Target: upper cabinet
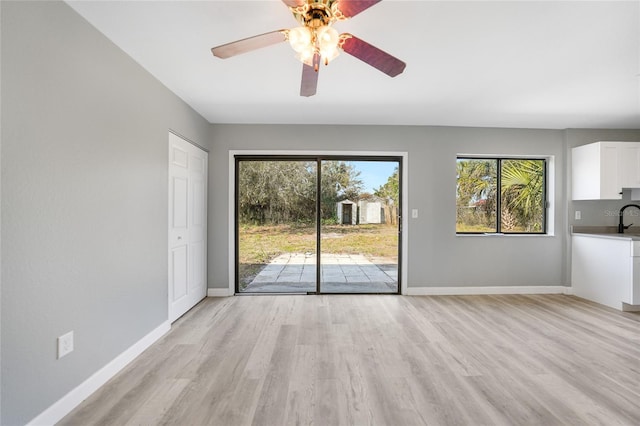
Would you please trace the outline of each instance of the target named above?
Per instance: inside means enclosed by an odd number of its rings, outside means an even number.
[[[640,188],[640,143],[632,142],[621,142],[619,147],[620,153],[619,152],[620,166],[619,170],[620,174],[620,184],[622,188]]]
[[[640,142],[599,142],[572,148],[572,200],[622,199],[622,188],[632,188],[632,199],[636,199],[640,194]]]

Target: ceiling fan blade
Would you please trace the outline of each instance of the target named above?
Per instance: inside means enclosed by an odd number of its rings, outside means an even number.
[[[283,2],[284,3],[289,7],[295,8],[304,5],[306,2],[306,0],[282,0]]]
[[[340,36],[345,39],[342,48],[345,52],[359,59],[393,78],[403,72],[406,66],[406,63],[374,46],[350,34],[345,33]]]
[[[317,86],[319,73],[319,56],[316,54],[314,58],[314,65],[303,64],[302,76],[300,94],[302,96],[309,97],[315,95],[317,90]]]
[[[285,41],[286,39],[286,30],[278,30],[270,32],[236,41],[212,48],[211,50],[214,56],[224,59],[244,53],[262,48]]]
[[[346,18],[350,18],[358,14],[380,2],[382,0],[367,0],[369,1],[361,0],[339,0],[337,4],[338,9]]]

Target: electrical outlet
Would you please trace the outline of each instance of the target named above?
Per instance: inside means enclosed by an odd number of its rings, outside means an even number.
[[[58,360],[74,350],[74,340],[73,331],[70,332],[58,337],[57,341],[58,345],[57,350],[58,348]]]
[[[581,211],[577,211],[576,209],[575,214],[575,220],[581,220]]]
[[[418,218],[418,209],[412,209],[412,218]]]

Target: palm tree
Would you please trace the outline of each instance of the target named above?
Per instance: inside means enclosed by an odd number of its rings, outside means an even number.
[[[544,160],[516,159],[518,160],[503,160],[501,171],[501,192],[502,210],[508,210],[508,215],[513,215],[523,231],[541,231],[543,223],[544,203]]]
[[[497,170],[500,166],[500,217],[501,221],[500,232],[539,232],[543,229],[544,206],[544,160],[524,159],[466,159],[457,160],[457,220],[460,225],[460,230],[471,227],[478,231],[495,231],[498,182]],[[476,227],[482,223],[481,229]]]
[[[457,212],[458,222],[462,222],[466,225],[474,225],[479,221],[483,222],[483,231],[495,231],[495,214],[497,199],[497,161],[492,159],[457,159]]]

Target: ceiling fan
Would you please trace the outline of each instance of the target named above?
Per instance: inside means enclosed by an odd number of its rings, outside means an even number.
[[[303,63],[302,78],[300,95],[309,97],[316,93],[320,63],[327,65],[338,56],[341,50],[361,60],[393,78],[403,72],[406,66],[404,62],[392,56],[378,48],[348,33],[339,34],[332,26],[334,22],[348,19],[360,13],[381,1],[377,0],[360,1],[352,0],[282,0],[292,13],[301,26],[295,28],[277,30],[218,46],[211,49],[214,56],[224,59],[282,42],[288,41],[296,53],[296,57]]]

